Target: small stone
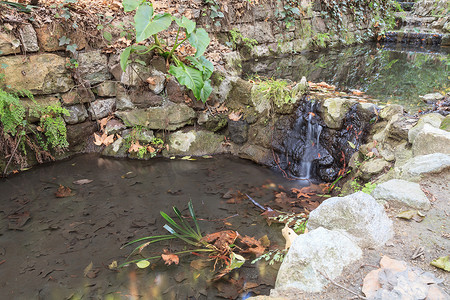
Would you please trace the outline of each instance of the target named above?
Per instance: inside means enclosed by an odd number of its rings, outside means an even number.
[[[361,177],[366,180],[368,180],[384,171],[390,164],[388,162],[381,158],[375,158],[377,159],[372,159],[366,162],[364,162],[360,168],[361,174],[362,172]]]
[[[154,69],[154,70],[151,71],[151,76],[147,78],[147,82],[150,90],[155,94],[159,94],[164,90],[165,86],[165,74],[161,72]]]
[[[229,120],[228,123],[228,128],[230,135],[231,140],[235,143],[239,145],[241,145],[245,143],[248,139],[248,132],[249,126],[245,120],[241,120],[235,121]]]
[[[382,109],[379,113],[380,118],[388,120],[390,120],[392,116],[398,114],[402,115],[404,111],[404,110],[403,106],[395,104],[391,104]]]
[[[91,86],[96,84],[110,79],[111,75],[109,72],[107,64],[107,56],[101,53],[101,50],[95,50],[93,51],[86,52],[78,54],[78,60],[79,66],[77,69],[82,79],[89,82]]]
[[[26,52],[35,52],[39,51],[39,47],[36,33],[32,25],[28,24],[29,25],[25,25],[20,28],[19,33],[21,37],[22,42]]]
[[[105,126],[105,133],[108,135],[118,133],[123,130],[127,128],[126,127],[120,120],[114,119],[110,119]]]
[[[407,161],[400,167],[396,168],[396,172],[401,179],[407,180],[420,179],[421,176],[429,174],[434,174],[439,173],[450,167],[450,155],[441,153],[432,153],[434,154],[423,155],[417,156],[412,158]]]
[[[444,99],[444,95],[443,95],[439,93],[432,93],[421,96],[421,97],[425,103],[431,104],[441,100]]]
[[[117,95],[116,88],[116,82],[112,81],[106,81],[101,83],[96,87],[97,93],[97,95],[101,97],[114,97]]]

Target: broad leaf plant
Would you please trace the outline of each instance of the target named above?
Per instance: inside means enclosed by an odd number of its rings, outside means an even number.
[[[125,72],[132,53],[145,54],[154,50],[171,62],[169,72],[177,79],[179,83],[185,86],[192,91],[196,99],[206,102],[212,91],[210,78],[214,68],[212,63],[203,56],[210,42],[209,34],[202,28],[197,28],[196,23],[184,16],[180,18],[175,17],[168,13],[154,14],[153,4],[145,0],[123,0],[123,5],[125,12],[135,11],[134,21],[134,25],[136,33],[136,43],[124,49],[120,57],[120,64],[123,71]],[[171,26],[174,21],[178,27],[175,42],[171,49],[167,50],[165,46],[158,37],[158,34],[166,30]],[[174,54],[177,48],[187,41],[196,49],[195,57],[189,56],[186,58],[190,65],[184,63]],[[153,37],[153,43],[148,46],[140,45],[140,43]]]

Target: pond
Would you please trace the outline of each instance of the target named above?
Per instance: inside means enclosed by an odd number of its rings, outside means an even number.
[[[386,103],[397,103],[403,105],[408,111],[414,112],[427,106],[419,97],[428,93],[449,91],[450,87],[449,73],[450,61],[450,47],[442,47],[418,48],[402,46],[396,46],[391,44],[381,45],[368,44],[360,46],[355,46],[339,49],[329,49],[318,52],[307,52],[303,54],[246,61],[243,65],[244,76],[253,76],[257,74],[262,76],[294,80],[298,82],[305,75],[308,81],[319,82],[323,81],[335,85],[340,89],[357,89],[376,99],[381,100],[381,104]]]
[[[250,292],[267,294],[270,287],[274,285],[277,268],[263,263],[252,264],[248,262],[219,282],[209,283],[211,268],[197,269],[191,267],[190,262],[198,257],[180,256],[181,264],[166,266],[162,260],[154,260],[148,269],[137,269],[134,264],[119,270],[111,270],[108,266],[113,262],[123,263],[133,247],[119,248],[127,242],[140,237],[167,233],[163,228],[165,222],[159,213],[163,211],[174,217],[172,206],[176,206],[187,216],[187,202],[192,200],[202,231],[210,233],[221,230],[231,229],[258,239],[267,235],[272,247],[285,248],[280,224],[273,224],[269,227],[257,207],[244,197],[238,197],[239,192],[246,193],[262,204],[273,205],[274,191],[300,186],[300,182],[287,180],[272,170],[244,160],[226,156],[188,160],[153,159],[148,161],[106,159],[92,153],[75,157],[65,161],[44,165],[0,181],[1,216],[0,229],[0,299],[146,299],[214,299],[218,297],[244,297]],[[60,185],[72,188],[71,196],[58,198],[54,195]],[[175,240],[162,244],[168,249],[180,247]],[[73,183],[84,178],[93,182],[81,185]],[[158,255],[159,247],[148,252]]]

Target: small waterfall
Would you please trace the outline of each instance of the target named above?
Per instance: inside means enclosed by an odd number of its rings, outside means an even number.
[[[300,162],[300,178],[305,179],[311,179],[312,164],[314,160],[320,158],[319,153],[320,139],[320,135],[322,131],[322,126],[317,122],[313,122],[313,118],[316,116],[314,106],[314,102],[310,102],[308,107],[307,114],[307,127],[305,141],[305,146],[303,151],[303,155]]]

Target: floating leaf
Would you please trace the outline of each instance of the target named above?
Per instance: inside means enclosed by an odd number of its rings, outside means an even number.
[[[350,141],[348,141],[348,143],[352,149],[355,149],[356,148],[355,144]]]
[[[238,254],[235,254],[233,251],[231,254],[231,261],[229,267],[227,268],[231,270],[233,269],[240,268],[245,262],[245,258]]]
[[[177,255],[168,253],[169,254],[161,254],[161,256],[164,261],[166,265],[171,265],[173,263],[177,265],[178,265],[179,261],[179,257]]]
[[[450,272],[450,261],[449,256],[444,256],[446,257],[439,257],[439,258],[432,261],[431,264],[432,265],[436,267],[444,270],[448,272]]]
[[[79,185],[89,184],[89,183],[93,182],[93,180],[87,179],[81,179],[76,181],[75,181],[72,183]]]
[[[150,264],[150,262],[146,260],[142,260],[136,263],[137,267],[142,269],[147,268]]]
[[[115,269],[119,266],[118,265],[117,261],[113,261],[112,263],[108,265],[108,268],[111,269]]]
[[[60,185],[55,193],[55,196],[58,198],[62,198],[72,196],[73,194],[70,188],[62,185]]]

